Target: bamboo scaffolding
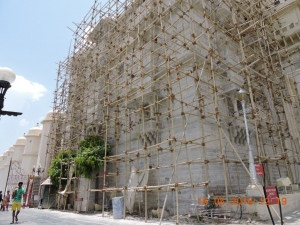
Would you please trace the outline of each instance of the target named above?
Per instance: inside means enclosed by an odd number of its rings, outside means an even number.
[[[267,184],[275,184],[274,177],[289,177],[293,183],[299,183],[299,134],[292,133],[285,109],[287,103],[296,112],[299,107],[298,87],[300,70],[296,67],[298,34],[286,37],[275,35],[281,30],[276,14],[277,9],[273,1],[247,0],[238,2],[231,0],[211,1],[207,0],[185,1],[166,1],[110,0],[101,6],[96,0],[84,20],[76,25],[73,50],[66,59],[59,64],[56,87],[53,104],[57,116],[53,120],[48,153],[51,159],[64,149],[78,149],[78,142],[90,134],[99,135],[112,148],[112,155],[107,155],[107,148],[103,159],[104,169],[94,176],[95,180],[88,183],[92,187],[92,182],[103,183],[101,188],[89,188],[88,193],[102,193],[102,199],[94,198],[102,204],[102,216],[108,204],[107,200],[124,194],[124,218],[131,210],[127,210],[129,189],[136,192],[136,206],[140,216],[144,215],[146,223],[149,217],[149,209],[166,210],[173,212],[178,225],[182,208],[186,208],[187,201],[197,202],[197,198],[215,192],[219,185],[228,200],[228,195],[242,192],[250,178],[245,165],[249,163],[247,158],[244,132],[245,128],[240,103],[235,92],[241,88],[248,91],[249,97],[247,118],[252,142],[255,149],[254,162],[266,164]],[[145,186],[127,187],[132,176],[146,176]],[[61,180],[72,179],[75,189],[68,194],[82,195],[79,186],[81,177],[61,178]],[[293,121],[299,125],[300,119],[298,114],[294,113]],[[191,200],[185,197],[187,192],[191,192]],[[226,148],[229,142],[232,148]]]

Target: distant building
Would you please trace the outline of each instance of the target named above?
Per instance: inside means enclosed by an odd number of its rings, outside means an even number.
[[[12,191],[20,181],[24,182],[23,186],[26,190],[26,196],[24,199],[25,204],[32,207],[38,206],[40,202],[40,197],[43,196],[43,190],[40,186],[48,177],[48,166],[46,166],[47,158],[47,146],[51,123],[53,115],[53,111],[49,111],[42,123],[43,127],[38,125],[30,129],[26,135],[17,139],[14,145],[0,157],[0,178],[3,182],[0,183],[0,190],[4,191],[6,189]]]

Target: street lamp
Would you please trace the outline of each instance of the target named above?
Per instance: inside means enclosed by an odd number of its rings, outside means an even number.
[[[11,86],[11,83],[15,81],[16,76],[13,70],[10,69],[5,67],[0,67],[0,115],[16,116],[21,115],[23,114],[19,112],[3,111],[5,95],[7,91]]]
[[[245,90],[241,89],[238,92],[238,98],[240,101],[241,102],[244,119],[246,135],[249,152],[249,171],[251,176],[250,181],[250,185],[255,185],[255,183],[258,184],[255,168],[253,156],[252,149],[250,142],[249,132],[248,127],[246,113],[246,106],[245,108],[246,101],[247,97],[248,99],[248,94]]]

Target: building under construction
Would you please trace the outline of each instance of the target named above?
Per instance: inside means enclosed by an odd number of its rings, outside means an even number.
[[[104,167],[96,172],[93,180],[73,177],[68,197],[75,202],[79,198],[83,199],[82,205],[88,210],[96,203],[102,205],[102,209],[109,209],[111,198],[124,195],[127,213],[138,212],[147,218],[151,209],[162,209],[175,217],[192,212],[199,199],[209,195],[222,196],[227,200],[232,196],[245,193],[247,186],[251,183],[249,167],[249,149],[252,149],[254,162],[264,164],[267,186],[275,185],[278,178],[288,177],[293,184],[300,184],[299,152],[299,83],[300,59],[299,55],[300,31],[300,1],[246,0],[108,0],[104,5],[96,1],[74,33],[74,45],[66,59],[60,63],[54,100],[55,116],[48,148],[48,155],[51,159],[64,149],[78,149],[78,142],[90,134],[97,134],[111,146],[112,154],[104,158]],[[243,99],[239,98],[241,89],[245,91]],[[264,184],[260,178],[255,183]]]

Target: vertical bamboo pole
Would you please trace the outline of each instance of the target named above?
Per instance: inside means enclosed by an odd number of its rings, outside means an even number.
[[[211,41],[213,38],[209,30],[209,26],[207,17],[206,6],[206,1],[202,0],[202,6],[204,10],[204,13],[205,27],[207,31],[209,49],[208,54],[209,52],[210,66],[210,73],[213,83],[213,95],[215,110],[215,118],[217,123],[218,129],[219,145],[222,156],[222,160],[224,173],[225,191],[226,197],[226,201],[228,204],[228,179],[226,171],[227,171],[226,166],[226,160],[225,162],[226,154],[225,156],[222,140],[221,127],[219,115],[218,103],[217,92],[217,88],[215,79],[214,64],[214,56],[213,47]]]

